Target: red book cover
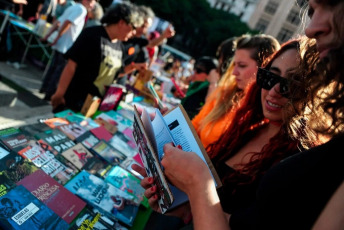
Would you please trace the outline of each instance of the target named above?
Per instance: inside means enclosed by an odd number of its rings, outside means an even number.
[[[123,87],[118,85],[111,85],[107,90],[107,91],[100,105],[99,110],[102,111],[107,111],[116,109],[119,103],[122,98],[123,92]]]
[[[92,134],[96,136],[97,138],[101,140],[102,139],[106,141],[107,142],[112,138],[112,134],[103,126],[99,126],[99,127],[91,129]]]
[[[69,224],[73,221],[86,205],[84,201],[83,201],[75,195],[58,183],[48,175],[41,170],[38,170],[16,183],[18,185],[22,185],[28,190],[36,197],[45,204],[59,216]]]

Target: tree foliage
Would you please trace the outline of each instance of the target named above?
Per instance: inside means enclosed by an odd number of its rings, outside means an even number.
[[[168,41],[169,44],[197,58],[197,57],[205,55],[214,56],[217,48],[220,43],[228,38],[235,36],[239,36],[246,33],[254,33],[245,23],[241,22],[238,16],[217,9],[211,8],[207,0],[132,0],[135,4],[144,5],[151,7],[157,16],[165,20],[169,21],[174,25],[176,32],[176,36]]]

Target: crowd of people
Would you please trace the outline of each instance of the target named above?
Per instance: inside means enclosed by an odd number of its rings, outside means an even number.
[[[344,225],[343,177],[341,168],[343,160],[340,148],[343,137],[344,110],[344,72],[340,63],[343,58],[343,38],[342,14],[344,3],[339,0],[309,0],[307,12],[309,21],[305,28],[305,35],[301,35],[281,44],[273,37],[265,34],[240,36],[228,39],[220,44],[216,57],[205,56],[182,63],[176,60],[166,64],[164,70],[172,80],[174,96],[179,97],[222,182],[222,187],[217,189],[207,167],[199,157],[170,144],[165,145],[161,163],[170,182],[188,195],[189,203],[179,206],[168,213],[184,220],[185,228],[209,229],[341,229]],[[40,89],[51,102],[55,113],[68,108],[79,112],[88,94],[101,97],[105,95],[107,86],[115,82],[125,84],[133,73],[147,70],[156,59],[156,47],[175,33],[170,25],[164,31],[147,33],[155,14],[149,7],[125,3],[119,3],[105,9],[93,0],[83,0],[71,3],[67,0],[58,2],[62,7],[52,7],[40,1],[37,10],[65,9],[52,14],[53,26],[43,40],[47,40],[57,30],[53,43],[54,59]],[[157,189],[152,178],[147,177],[143,168],[137,165],[132,167],[145,177],[141,182],[150,205],[155,211],[159,212]],[[85,26],[89,20],[100,20],[90,26]],[[64,4],[71,4],[63,9]]]

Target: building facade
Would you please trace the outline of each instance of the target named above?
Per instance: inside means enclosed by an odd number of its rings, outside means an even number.
[[[303,34],[303,29],[300,27],[303,9],[301,9],[304,4],[305,0],[208,0],[211,6],[217,9],[219,9],[238,15],[242,21],[247,23],[251,29],[257,30],[261,33],[269,34],[277,38],[281,42],[286,41],[298,34]]]

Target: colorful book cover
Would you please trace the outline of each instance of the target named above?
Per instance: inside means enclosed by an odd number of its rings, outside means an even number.
[[[0,226],[4,229],[29,230],[27,229],[34,230],[46,229],[49,230],[63,230],[68,229],[69,225],[49,208],[43,203],[30,193],[24,186],[18,186],[0,198]]]
[[[74,221],[69,230],[80,230],[85,229],[90,230],[111,229],[122,230],[126,230],[128,229],[120,225],[116,219],[106,216],[99,212],[95,211],[93,211],[91,207],[89,208],[85,208]]]
[[[94,128],[90,130],[92,134],[96,136],[99,140],[100,140],[104,139],[102,140],[108,141],[112,138],[112,134],[103,126],[98,126],[100,127]]]
[[[89,177],[90,173],[84,170],[81,170],[80,172],[67,183],[63,186],[67,189],[74,194],[76,194],[77,191],[80,187]]]
[[[123,86],[119,85],[110,85],[107,90],[105,95],[100,105],[99,110],[102,111],[107,111],[116,109],[119,104],[120,100],[122,99],[123,93],[123,92],[125,89]]]
[[[75,145],[75,143],[70,139],[61,131],[57,129],[52,129],[44,132],[38,133],[35,135],[36,139],[41,139],[55,149],[58,153],[63,153],[61,152],[65,151]]]
[[[29,141],[34,139],[34,137],[30,135],[19,130],[20,131],[9,135],[8,135],[0,137],[0,139],[2,143],[2,145],[8,149],[9,150],[13,150],[15,151],[22,146],[28,143]]]
[[[88,131],[86,132],[76,139],[77,144],[78,143],[82,143],[87,149],[93,148],[92,147],[98,143],[99,143],[99,139],[94,136],[90,131]]]
[[[109,172],[105,179],[105,181],[109,183],[133,197],[133,201],[138,205],[143,201],[144,195],[144,191],[145,191],[141,185],[140,184],[140,180],[136,177],[131,174],[131,173],[119,166],[114,166]]]
[[[80,187],[77,191],[77,195],[81,197],[91,205],[103,211],[105,215],[113,216],[125,224],[132,226],[134,220],[136,216],[138,211],[138,207],[133,200],[133,197],[120,190],[108,183],[107,183],[102,179],[90,174],[84,183],[82,183]]]
[[[132,127],[133,123],[133,121],[125,117],[120,113],[118,112],[120,111],[107,111],[106,114],[115,120],[117,123],[122,125],[126,127]]]
[[[89,151],[80,143],[77,144],[71,148],[63,152],[62,155],[63,156],[69,161],[74,164],[75,167],[80,170],[84,169],[85,170],[93,174],[103,175],[109,170],[109,166],[102,161],[98,158],[96,157]]]
[[[69,121],[64,118],[54,117],[52,118],[44,119],[40,119],[39,122],[44,123],[49,126],[49,127],[53,129],[61,125],[65,124],[69,124]]]
[[[108,122],[109,121],[104,120],[101,118],[97,118],[93,120],[101,126],[105,126],[103,127],[110,132],[112,134],[116,133],[117,131],[117,126]]]
[[[142,166],[140,167],[144,167],[144,166],[139,164],[137,161],[130,157],[128,157],[128,158],[124,160],[124,161],[120,163],[120,166],[128,171],[135,176],[141,180],[142,178],[143,180],[143,176],[134,170],[133,171],[132,166],[134,164]]]
[[[115,148],[124,154],[128,157],[131,157],[137,154],[137,148],[132,148],[130,144],[129,146],[131,140],[128,138],[122,133],[119,132],[115,134],[108,142],[111,146]],[[135,145],[136,147],[136,144]]]
[[[22,149],[18,151],[18,154],[27,159],[33,162],[37,167],[41,167],[49,161],[54,158],[54,154],[49,151],[44,151],[40,146],[40,145],[34,142],[27,145]]]
[[[85,129],[81,126],[76,123],[71,123],[69,124],[61,125],[57,127],[60,130],[66,135],[68,136],[68,138],[74,141],[76,139],[86,132],[87,130]]]
[[[22,185],[28,190],[37,198],[45,204],[59,216],[69,224],[72,222],[86,205],[86,203],[79,198],[53,179],[42,170],[38,170],[16,183],[18,185]]]
[[[75,112],[69,109],[65,109],[67,110],[64,110],[60,112],[55,113],[54,116],[60,118],[66,118],[68,116],[76,114]]]
[[[126,159],[126,156],[124,154],[112,147],[108,144],[102,140],[90,149],[93,152],[110,164],[115,165],[119,164],[121,162]]]

